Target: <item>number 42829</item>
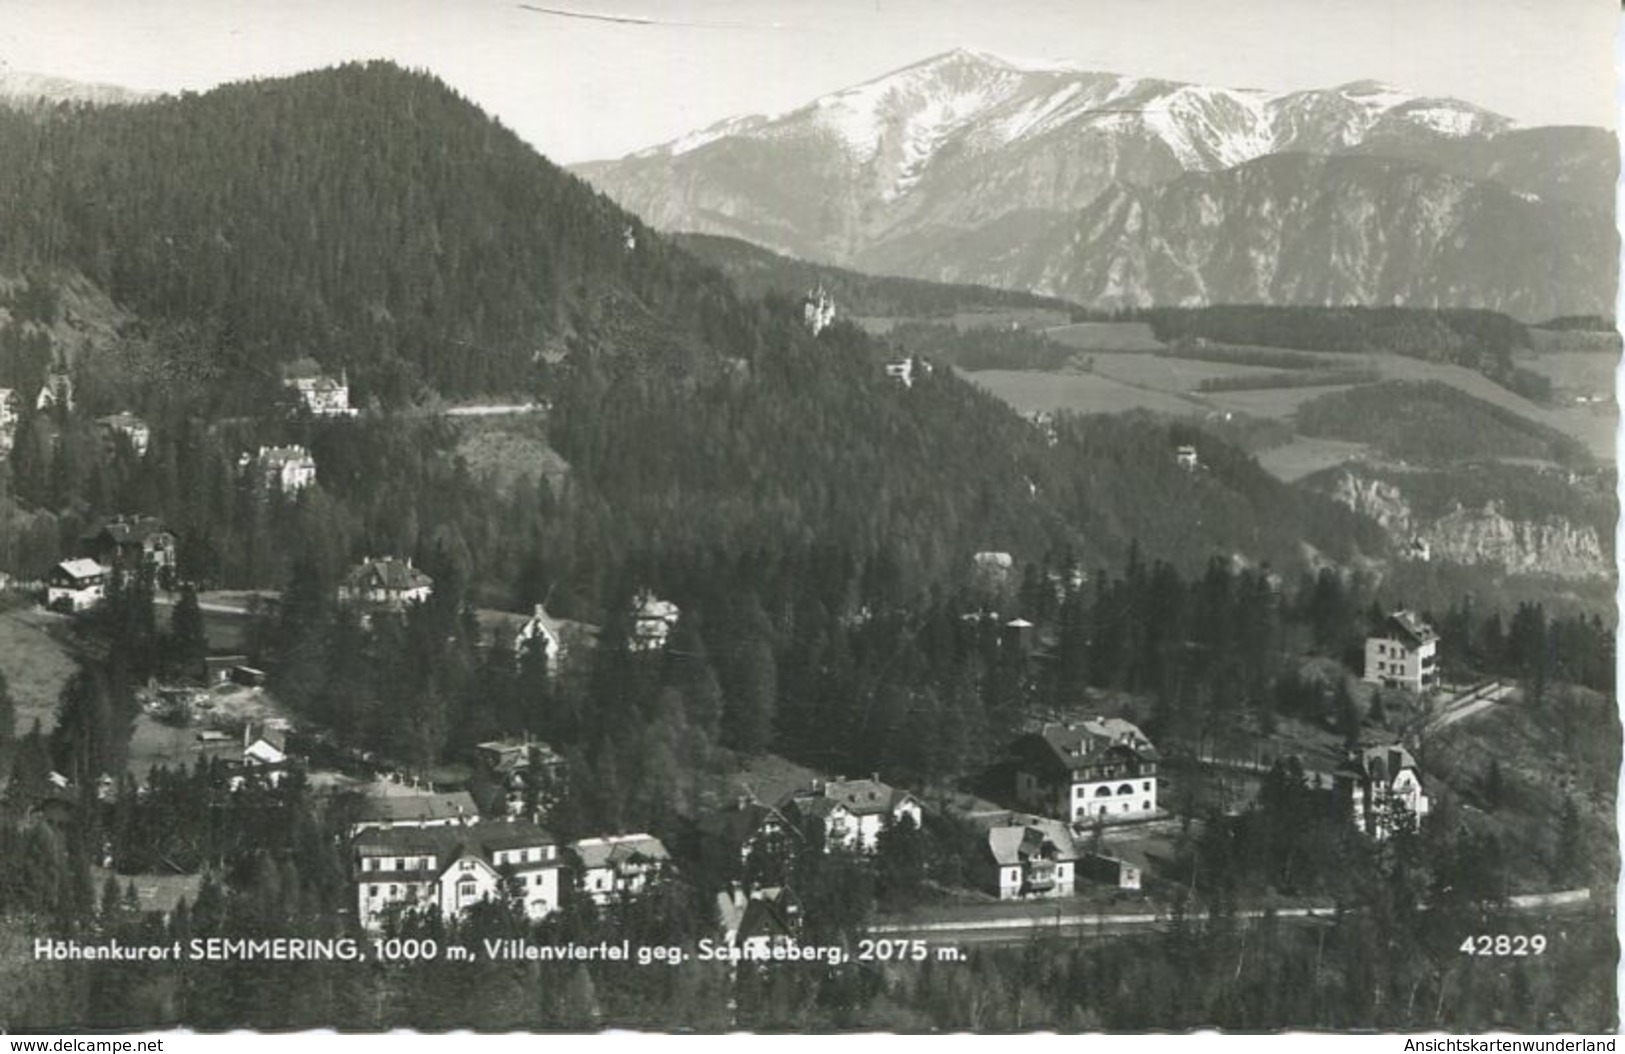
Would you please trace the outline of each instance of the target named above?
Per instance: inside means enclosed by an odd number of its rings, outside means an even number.
[[[1548,942],[1544,935],[1479,934],[1466,937],[1457,950],[1468,955],[1502,957],[1540,956],[1545,952]]]

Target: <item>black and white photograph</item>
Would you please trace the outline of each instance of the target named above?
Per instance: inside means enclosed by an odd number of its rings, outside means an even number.
[[[1395,1053],[1435,1036],[1610,1037],[1519,1049],[1611,1050],[1619,1027],[1617,577],[1618,4],[1587,0],[0,0],[0,1033],[203,1043],[235,1030],[290,1047],[317,1031],[444,1050],[454,1034],[1024,1034],[1359,1034]]]

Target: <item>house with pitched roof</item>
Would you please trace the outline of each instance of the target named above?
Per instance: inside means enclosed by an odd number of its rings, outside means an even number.
[[[537,603],[531,616],[520,625],[515,634],[515,655],[522,660],[525,655],[540,649],[545,658],[548,673],[556,675],[560,670],[565,649],[565,623],[548,613],[543,604]]]
[[[676,604],[660,598],[648,590],[642,592],[635,598],[633,607],[630,646],[635,651],[657,651],[663,648],[670,633],[680,617],[680,611]]]
[[[1336,782],[1349,797],[1354,823],[1360,831],[1377,840],[1382,840],[1398,830],[1421,822],[1430,810],[1430,802],[1422,783],[1418,766],[1408,750],[1397,744],[1368,746],[1352,754],[1335,775]]]
[[[107,584],[113,569],[91,559],[81,558],[59,562],[46,575],[46,604],[50,609],[74,613],[90,609],[105,600]]]
[[[572,843],[568,846],[578,866],[577,874],[582,892],[600,906],[609,904],[624,896],[635,897],[663,875],[670,864],[670,856],[661,840],[644,833],[585,838]]]
[[[802,842],[799,829],[779,808],[741,797],[723,809],[703,813],[695,824],[702,870],[730,880],[739,880],[747,890],[784,881],[789,865]]]
[[[738,950],[742,960],[768,963],[775,949],[786,949],[796,943],[800,933],[802,916],[800,901],[787,886],[764,886],[748,893],[735,885],[716,894],[717,916],[723,944]]]
[[[544,813],[553,805],[565,786],[567,775],[565,759],[546,742],[527,739],[500,739],[480,743],[474,748],[475,774],[472,788],[486,813],[524,816],[533,806],[537,814]]]
[[[36,411],[60,409],[70,412],[75,409],[75,393],[71,375],[60,369],[47,373],[36,399]]]
[[[255,454],[243,453],[238,461],[239,472],[260,485],[265,492],[292,496],[314,484],[316,480],[316,464],[308,449],[301,445],[294,444],[285,446],[261,446]]]
[[[436,909],[445,918],[458,916],[481,902],[511,901],[530,919],[541,919],[558,909],[564,860],[557,839],[546,830],[526,821],[507,820],[425,827],[369,828],[353,837],[351,849],[358,921],[367,929],[380,929],[391,914]]]
[[[908,818],[919,828],[922,817],[921,803],[912,793],[893,788],[872,777],[868,779],[814,781],[811,787],[793,791],[781,803],[781,811],[796,824],[803,824],[810,820],[822,825],[825,848],[838,848],[868,854],[876,850],[880,833],[886,825]]]
[[[418,829],[471,824],[478,820],[480,813],[473,798],[467,791],[395,793],[389,784],[374,785],[381,793],[368,794],[356,813],[351,825],[351,835],[356,836],[368,829],[392,829],[399,828]]]
[[[1363,680],[1384,686],[1406,688],[1419,693],[1437,685],[1439,637],[1433,628],[1412,611],[1398,610],[1388,616],[1375,634],[1366,640]]]
[[[403,560],[394,557],[374,558],[369,557],[351,569],[338,587],[338,599],[341,604],[349,604],[371,609],[400,610],[409,605],[427,600],[433,589],[433,578],[414,567],[410,558]]]
[[[1154,746],[1135,724],[1119,718],[1098,717],[1081,722],[1051,725],[1019,738],[1011,747],[1016,797],[1023,807],[1047,814],[1073,824],[1097,820],[1112,821],[1147,818],[1157,813],[1157,768],[1160,758]]]
[[[1066,824],[1053,819],[1033,816],[1014,816],[1005,823],[990,827],[985,833],[980,860],[980,885],[1001,900],[1035,897],[1064,897],[1074,894],[1077,862],[1081,855]]]
[[[297,395],[299,408],[316,417],[347,417],[356,415],[359,411],[351,406],[347,374],[343,370],[338,380],[322,373],[301,371],[292,376],[285,377],[283,383]]]
[[[109,447],[115,445],[119,437],[123,437],[137,456],[144,456],[150,443],[150,428],[144,420],[126,411],[97,418],[96,423]]]
[[[91,529],[79,536],[82,553],[113,569],[122,575],[137,571],[150,572],[158,583],[165,585],[174,572],[177,558],[176,538],[160,518],[154,516],[121,514],[97,520]]]

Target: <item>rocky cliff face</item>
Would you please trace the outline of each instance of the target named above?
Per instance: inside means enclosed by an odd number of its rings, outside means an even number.
[[[1432,559],[1464,564],[1493,566],[1511,573],[1538,574],[1569,578],[1607,578],[1613,574],[1612,559],[1595,527],[1577,524],[1562,515],[1552,515],[1536,519],[1509,517],[1497,501],[1475,508],[1456,507],[1443,515],[1431,518],[1417,516],[1399,485],[1343,472],[1330,491],[1333,499],[1377,521],[1389,534],[1397,547],[1407,546],[1414,537],[1428,542]]]
[[[1468,564],[1489,564],[1504,567],[1508,572],[1538,574],[1575,578],[1605,578],[1613,571],[1595,528],[1577,526],[1558,516],[1538,522],[1510,520],[1492,503],[1480,509],[1462,509],[1441,518],[1420,532],[1431,542],[1433,558]]]

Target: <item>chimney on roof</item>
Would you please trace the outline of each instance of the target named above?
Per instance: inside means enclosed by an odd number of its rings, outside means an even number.
[[[545,613],[544,610],[544,606],[541,602],[534,605],[534,616],[539,619],[543,617]]]

